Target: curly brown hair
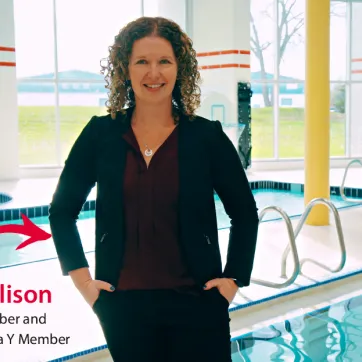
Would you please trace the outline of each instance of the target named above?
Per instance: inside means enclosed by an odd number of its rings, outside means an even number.
[[[179,25],[172,21],[161,17],[141,17],[125,25],[115,37],[115,41],[113,45],[109,47],[109,55],[106,59],[107,63],[104,67],[101,62],[101,72],[104,76],[106,83],[106,88],[110,90],[108,99],[106,103],[107,111],[115,120],[117,112],[124,112],[125,107],[131,107],[135,105],[135,97],[128,76],[128,66],[134,42],[147,36],[158,36],[167,40],[171,43],[177,62],[178,69],[176,83],[172,93],[173,110],[175,121],[182,115],[186,115],[193,119],[196,110],[200,104],[200,95],[201,93],[199,85],[201,81],[197,59],[196,52],[193,48],[192,40],[183,32]]]

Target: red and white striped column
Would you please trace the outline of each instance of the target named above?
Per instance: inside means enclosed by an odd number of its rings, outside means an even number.
[[[17,179],[19,175],[18,126],[17,93],[16,68],[14,18],[13,0],[3,0],[1,4],[0,21],[0,180],[10,180]]]
[[[202,88],[203,100],[199,114],[210,119],[217,119],[226,123],[237,123],[238,118],[237,95],[237,82],[250,82],[250,0],[198,0],[192,2],[192,17],[191,36],[194,42],[194,46],[198,54],[198,60],[203,81]]]

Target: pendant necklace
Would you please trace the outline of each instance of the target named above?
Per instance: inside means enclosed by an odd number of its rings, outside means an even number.
[[[146,143],[145,147],[146,145],[145,153],[144,151],[145,156],[149,157],[153,155],[153,150],[148,147]]]
[[[144,153],[146,157],[151,157],[153,154],[153,150],[146,145],[148,144],[145,144],[145,148],[146,146]],[[134,117],[135,119],[136,121],[136,117]]]
[[[153,150],[151,148],[150,149],[146,143],[145,145],[145,149],[144,153],[146,157],[151,157],[153,154]]]

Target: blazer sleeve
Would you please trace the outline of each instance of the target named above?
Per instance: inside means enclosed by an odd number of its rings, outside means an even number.
[[[95,137],[94,124],[97,117],[93,116],[83,129],[70,150],[51,201],[48,214],[52,236],[60,264],[61,270],[63,275],[68,275],[69,271],[84,267],[89,267],[84,251],[76,223],[80,212],[91,190],[94,186],[96,181],[95,162]]]
[[[244,286],[249,286],[254,262],[259,222],[257,206],[238,153],[230,139],[224,132],[220,121],[213,121],[214,133],[214,141],[212,166],[213,182],[215,190],[223,204],[224,208],[230,219],[231,224],[226,262],[223,277],[232,278],[236,279]]]

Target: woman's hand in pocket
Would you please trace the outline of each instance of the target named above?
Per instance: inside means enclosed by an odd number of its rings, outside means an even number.
[[[78,289],[88,304],[92,307],[98,298],[100,293],[102,289],[108,292],[113,292],[115,289],[111,284],[104,281],[98,280],[89,279],[83,283],[79,286],[78,285]]]
[[[229,303],[230,304],[234,298],[237,292],[238,288],[238,287],[235,282],[231,279],[227,278],[218,278],[208,281],[205,285],[204,290],[208,290],[212,288],[216,287],[220,293]]]

